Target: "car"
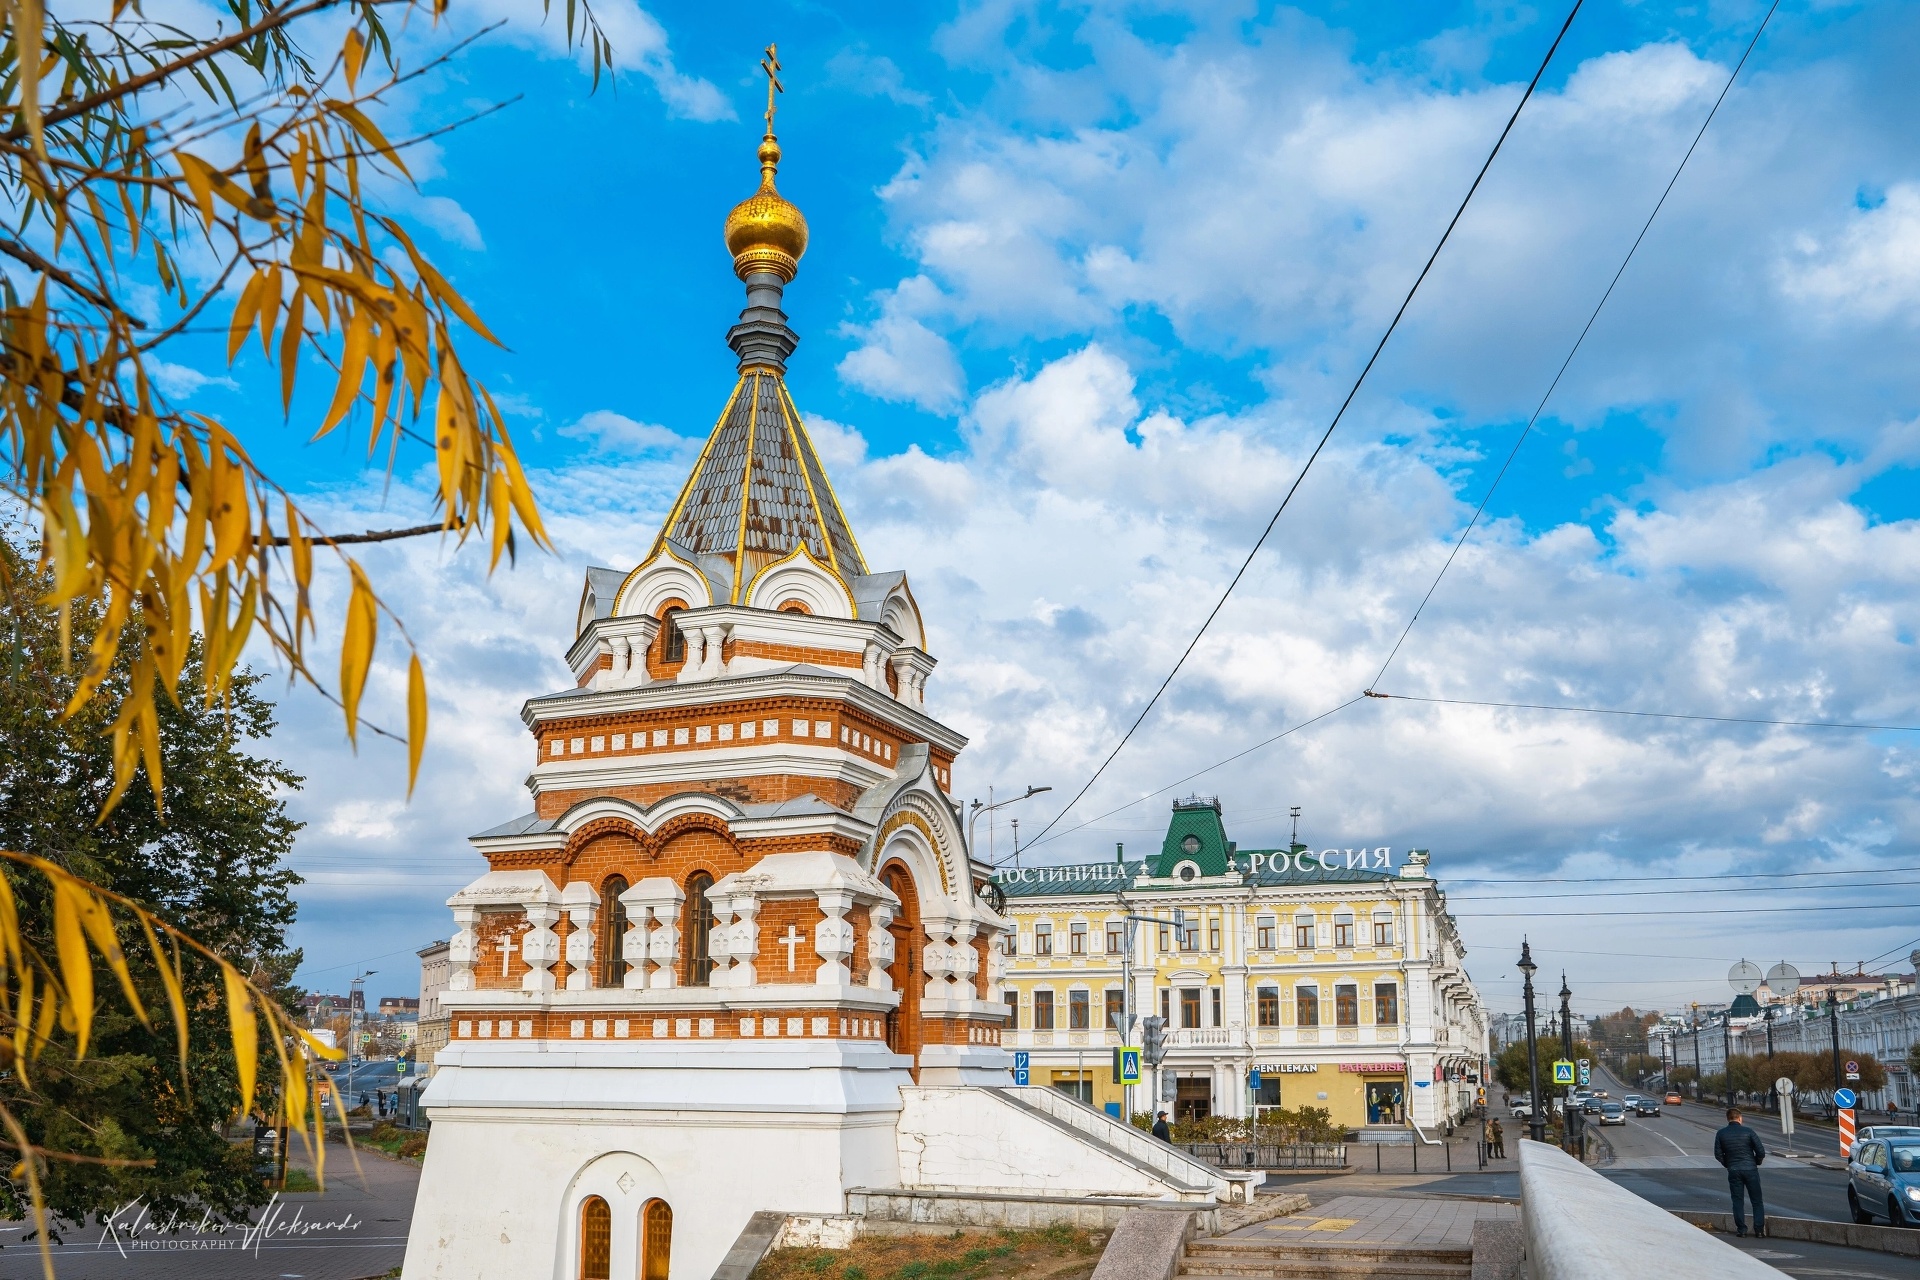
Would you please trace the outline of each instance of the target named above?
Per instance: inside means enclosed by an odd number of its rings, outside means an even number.
[[[1584,1114],[1596,1115],[1601,1113],[1603,1107],[1607,1105],[1619,1106],[1617,1103],[1605,1103],[1597,1097],[1590,1097],[1580,1104],[1579,1108]]]
[[[1613,1101],[1607,1101],[1600,1104],[1598,1109],[1600,1125],[1626,1125],[1626,1110],[1622,1103]]]
[[[1893,1138],[1872,1140],[1856,1144],[1848,1163],[1847,1202],[1854,1222],[1863,1224],[1872,1222],[1876,1216],[1885,1216],[1892,1227],[1920,1226],[1920,1140]]]
[[[1631,1092],[1623,1095],[1620,1101],[1623,1106],[1630,1109],[1639,1101],[1641,1095],[1636,1092]]]
[[[1888,1125],[1874,1125],[1860,1127],[1856,1132],[1854,1145],[1849,1149],[1849,1158],[1864,1142],[1875,1139],[1905,1139],[1913,1141],[1920,1141],[1920,1127]]]
[[[1632,1108],[1633,1113],[1638,1116],[1657,1116],[1661,1114],[1660,1104],[1650,1097],[1641,1097],[1635,1103]]]
[[[1531,1118],[1532,1114],[1532,1108],[1530,1103],[1526,1101],[1516,1101],[1511,1105],[1510,1112],[1511,1117],[1516,1119]]]
[[[1670,1106],[1679,1106],[1683,1105],[1684,1100],[1680,1092],[1669,1090],[1664,1098],[1664,1104]]]

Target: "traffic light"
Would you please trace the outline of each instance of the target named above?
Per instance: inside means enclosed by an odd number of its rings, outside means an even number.
[[[1158,1016],[1150,1016],[1141,1021],[1143,1058],[1148,1065],[1158,1065],[1164,1058],[1166,1051],[1166,1019]]]

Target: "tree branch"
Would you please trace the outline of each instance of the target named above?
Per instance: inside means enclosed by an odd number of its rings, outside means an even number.
[[[72,292],[97,306],[125,315],[134,327],[145,328],[144,322],[126,313],[112,299],[88,286],[28,246],[0,236],[0,253],[12,258],[47,276]]]
[[[379,543],[415,537],[445,531],[448,526],[438,523],[396,529],[330,536],[317,533],[307,540],[313,544],[335,546],[357,544]],[[284,536],[255,537],[255,545],[262,547],[286,547],[291,545],[290,537]]]

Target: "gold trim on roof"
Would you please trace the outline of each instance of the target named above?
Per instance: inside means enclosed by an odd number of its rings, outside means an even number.
[[[730,603],[739,604],[742,595],[746,561],[746,534],[749,508],[752,500],[752,480],[757,420],[760,397],[760,380],[764,375],[755,371],[753,389],[747,412],[747,437],[742,469],[740,511],[734,556],[734,569]]]
[[[711,455],[714,445],[732,410],[745,378],[736,379],[735,386],[717,420],[685,484],[677,497],[646,559],[652,560],[665,545]]]

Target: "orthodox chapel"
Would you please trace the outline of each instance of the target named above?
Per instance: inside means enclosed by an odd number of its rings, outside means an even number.
[[[807,245],[807,222],[774,183],[781,156],[769,108],[757,190],[727,216],[724,238],[747,301],[726,337],[739,362],[713,431],[658,533],[633,570],[587,569],[565,656],[574,684],[526,702],[532,810],[470,838],[490,869],[452,897],[448,1039],[422,1103],[433,1124],[403,1274],[408,1279],[554,1276],[556,1280],[706,1280],[756,1212],[838,1215],[874,1188],[918,1195],[1211,1195],[1219,1186],[1198,1173],[1179,1183],[1120,1149],[1145,1136],[1084,1107],[1065,1125],[1047,1109],[1079,1105],[1049,1090],[1011,1089],[1000,980],[1009,921],[990,904],[989,869],[969,859],[950,774],[965,738],[926,713],[924,692],[937,664],[906,572],[872,568],[841,507],[783,378],[798,341],[781,306]]]

